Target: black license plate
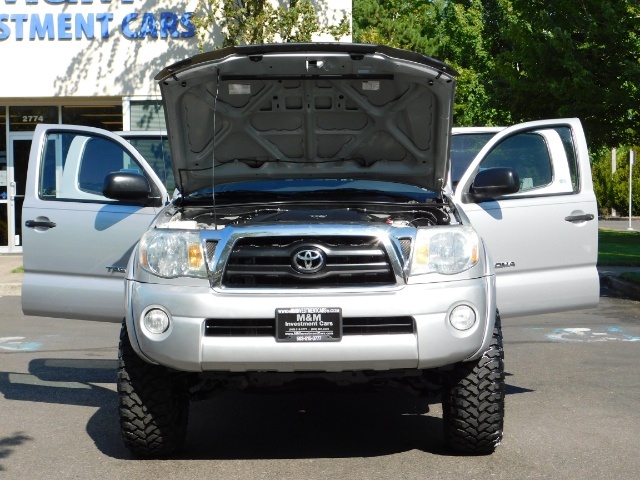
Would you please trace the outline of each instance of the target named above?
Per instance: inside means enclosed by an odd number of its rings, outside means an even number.
[[[342,332],[342,325],[341,308],[335,308],[316,307],[312,308],[280,308],[276,309],[276,340],[280,342],[318,342],[337,341],[341,340]]]

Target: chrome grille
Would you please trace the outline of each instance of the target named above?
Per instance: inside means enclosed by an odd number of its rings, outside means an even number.
[[[298,237],[277,236],[275,237],[248,237],[240,239],[236,242],[226,264],[222,282],[222,286],[236,288],[303,288],[387,285],[395,284],[395,276],[385,249],[381,241],[377,237],[363,236],[326,236],[302,238]],[[325,258],[323,267],[308,273],[303,272],[293,267],[293,255],[306,249],[322,251]]]

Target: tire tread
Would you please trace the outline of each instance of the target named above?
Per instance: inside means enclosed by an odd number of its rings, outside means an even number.
[[[186,437],[189,400],[186,389],[182,388],[176,374],[162,366],[149,364],[137,355],[130,343],[126,327],[123,322],[120,337],[117,385],[118,389],[120,424],[122,436],[126,447],[136,456],[151,457],[160,457],[170,455],[181,448]]]
[[[473,362],[459,363],[449,375],[443,394],[443,416],[445,437],[450,446],[458,452],[470,454],[491,454],[503,439],[505,385],[504,366],[504,356],[500,316],[497,312],[491,344],[481,358]]]

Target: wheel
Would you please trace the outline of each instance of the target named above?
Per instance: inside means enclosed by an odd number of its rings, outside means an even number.
[[[459,363],[448,376],[442,394],[443,418],[445,438],[451,447],[458,452],[470,454],[491,454],[501,442],[503,434],[505,385],[504,376],[504,357],[500,317],[496,313],[496,320],[491,343],[486,352],[476,361]]]
[[[177,372],[172,372],[164,367],[147,363],[136,354],[130,343],[126,327],[123,321],[120,337],[117,387],[119,399],[119,411],[121,432],[126,446],[135,456],[154,457],[166,456],[180,449],[184,443],[187,428],[189,403],[188,388]]]

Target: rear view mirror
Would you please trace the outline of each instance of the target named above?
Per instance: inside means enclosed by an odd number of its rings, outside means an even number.
[[[144,175],[134,172],[113,172],[108,174],[105,178],[103,186],[103,195],[108,198],[117,200],[140,201],[145,201],[149,199],[151,191],[150,183]]]
[[[472,184],[471,195],[473,201],[488,199],[518,192],[520,187],[520,183],[518,174],[514,169],[506,167],[496,167],[479,171]]]

